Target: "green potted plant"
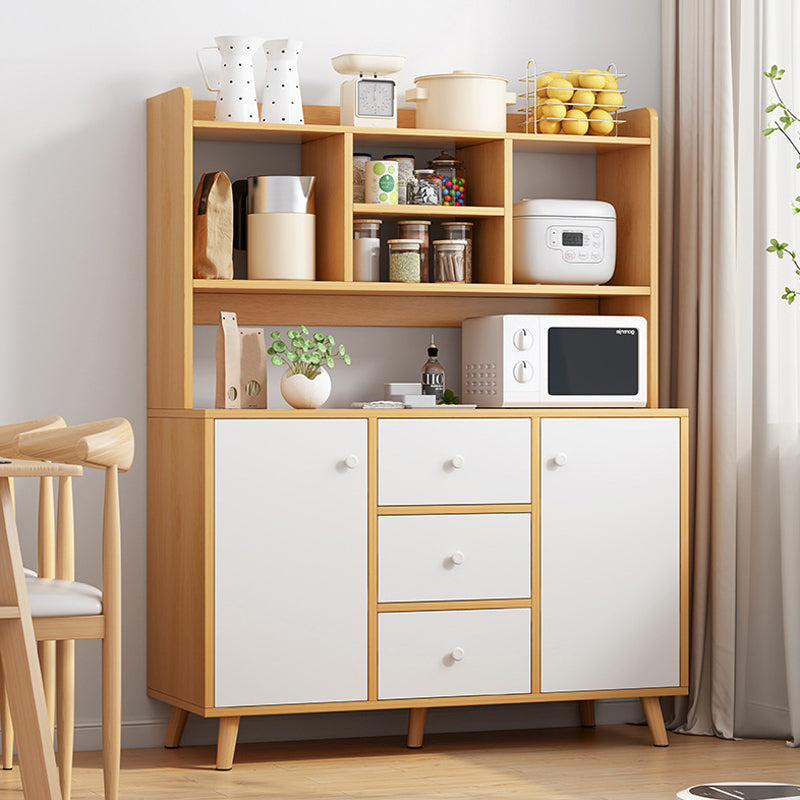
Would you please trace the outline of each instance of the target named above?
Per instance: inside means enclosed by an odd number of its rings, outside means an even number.
[[[331,380],[326,368],[333,369],[336,359],[340,359],[349,366],[352,360],[341,343],[337,347],[333,336],[320,333],[311,334],[305,325],[301,325],[298,330],[289,330],[286,335],[288,342],[283,340],[281,331],[271,331],[272,342],[267,351],[274,365],[287,367],[281,378],[281,392],[285,400],[294,408],[319,408],[327,401],[331,390]]]
[[[770,117],[768,126],[762,132],[764,136],[768,136],[777,131],[781,133],[793,149],[798,159],[796,168],[800,170],[800,149],[789,133],[795,124],[800,123],[800,119],[783,101],[777,87],[776,82],[781,80],[786,71],[773,64],[770,70],[763,73],[769,80],[776,97],[765,109],[768,115],[774,113],[778,115],[777,120]],[[775,238],[771,238],[767,251],[776,253],[780,260],[786,255],[790,258],[794,266],[796,276],[800,277],[800,267],[796,251],[786,242],[780,242]],[[796,299],[798,291],[786,286],[782,298],[790,304]],[[800,195],[793,200],[791,206],[794,214],[800,213]],[[795,136],[798,131],[794,130]]]

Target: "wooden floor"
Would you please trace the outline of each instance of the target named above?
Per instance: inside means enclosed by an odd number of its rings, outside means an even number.
[[[274,800],[345,800],[349,798],[399,800],[491,800],[506,798],[542,800],[666,800],[690,785],[717,780],[800,782],[800,752],[773,740],[729,741],[671,734],[669,748],[653,748],[646,727],[626,725],[581,729],[554,729],[497,733],[429,735],[423,750],[406,750],[402,737],[238,745],[233,771],[216,772],[213,747],[185,747],[177,750],[147,749],[122,752],[122,800],[221,800],[239,798]],[[73,800],[96,800],[103,797],[100,752],[76,753]],[[0,800],[23,800],[17,766],[10,772],[0,771]]]

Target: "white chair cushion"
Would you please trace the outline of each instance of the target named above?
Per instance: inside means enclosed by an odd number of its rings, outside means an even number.
[[[96,615],[102,614],[102,590],[84,583],[40,578],[26,574],[26,582],[30,603],[32,617],[58,617]]]

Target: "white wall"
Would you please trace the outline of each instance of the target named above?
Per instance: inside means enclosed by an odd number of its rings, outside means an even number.
[[[660,98],[660,5],[658,0],[562,0],[556,4],[521,0],[421,2],[256,2],[249,0],[38,1],[3,4],[4,44],[0,57],[4,85],[1,135],[4,171],[0,198],[1,270],[0,315],[4,391],[0,396],[0,424],[57,412],[73,423],[119,415],[130,418],[137,436],[137,462],[121,480],[125,569],[123,741],[127,747],[161,744],[167,707],[145,697],[146,349],[145,98],[177,86],[190,86],[198,98],[208,97],[195,62],[194,51],[224,33],[250,33],[270,38],[293,36],[305,41],[300,66],[304,102],[337,104],[339,79],[330,66],[329,57],[348,51],[407,54],[407,67],[397,78],[400,89],[412,86],[414,76],[459,68],[520,78],[529,56],[550,68],[600,67],[613,60],[626,73],[627,105],[658,107]],[[406,722],[402,713],[388,713],[254,719],[243,727],[243,738],[294,738],[400,732]],[[430,729],[494,728],[575,723],[571,706],[446,709],[432,715]],[[552,162],[517,168],[515,197],[535,192],[588,195],[593,191],[592,166]],[[92,643],[79,645],[78,747],[99,747],[99,649]],[[99,581],[99,475],[83,478],[78,506],[80,578]],[[386,350],[404,349],[409,367],[422,360],[426,330],[383,331],[379,351],[357,328],[351,348],[363,363],[380,364]],[[337,388],[342,400],[381,383],[356,367],[348,389]],[[457,331],[442,332],[443,359],[457,365],[460,338]],[[188,741],[212,740],[213,725],[192,721]],[[606,719],[636,716],[635,705],[606,704]],[[25,554],[33,560],[30,519],[25,517]]]

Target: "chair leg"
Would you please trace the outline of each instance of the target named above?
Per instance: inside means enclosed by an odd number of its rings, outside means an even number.
[[[188,711],[173,705],[168,726],[165,747],[168,749],[175,749],[180,747],[181,740],[188,717]]]
[[[427,708],[413,708],[409,710],[409,718],[407,740],[407,747],[415,749],[422,747],[424,734],[424,729],[427,712]]]
[[[2,748],[2,765],[4,770],[11,770],[13,766],[14,733],[4,676],[0,667],[0,745]]]
[[[54,734],[57,689],[56,660],[56,643],[52,641],[42,641],[37,644],[47,709],[51,736]]]
[[[60,783],[63,800],[70,800],[74,744],[75,682],[75,641],[66,640],[56,642],[57,660],[57,692],[58,702],[57,751]]]
[[[240,717],[220,717],[219,724],[216,770],[226,771],[232,769],[233,762],[239,727]]]

